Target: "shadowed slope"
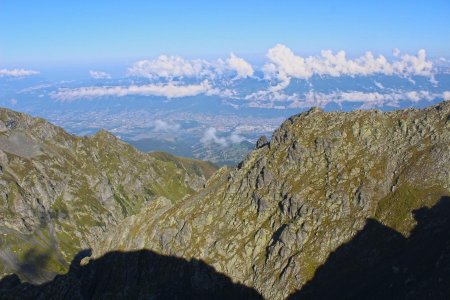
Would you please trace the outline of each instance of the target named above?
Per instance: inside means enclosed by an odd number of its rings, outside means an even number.
[[[349,242],[343,245],[330,255],[325,264],[318,269],[313,279],[306,284],[301,290],[290,297],[292,299],[450,299],[450,197],[444,197],[434,207],[415,210],[413,214],[418,223],[408,238],[370,218],[365,227]]]
[[[125,218],[136,214],[149,203],[156,201],[164,201],[169,204],[181,201],[200,190],[216,169],[212,164],[191,159],[179,158],[165,154],[153,155],[140,152],[103,129],[91,137],[79,137],[69,134],[62,129],[42,119],[32,117],[28,115],[0,108],[0,277],[9,273],[14,273],[33,283],[41,283],[53,278],[55,273],[65,273],[72,258],[80,249],[92,247],[106,230],[116,225]],[[46,264],[42,264],[38,272],[25,264],[22,260],[29,257],[38,258],[45,257]]]
[[[155,201],[132,217],[127,218],[106,232],[103,239],[93,246],[94,257],[119,249],[130,251],[144,248],[181,257],[202,259],[222,273],[257,290],[267,299],[284,299],[311,281],[320,266],[324,265],[331,253],[355,237],[366,225],[368,219],[372,219],[367,226],[372,232],[362,245],[371,241],[375,254],[365,249],[361,254],[361,260],[376,254],[379,245],[385,245],[387,253],[396,249],[408,253],[403,236],[409,236],[416,225],[412,212],[422,207],[433,207],[441,197],[450,195],[449,165],[450,161],[450,101],[421,110],[402,110],[385,113],[378,111],[363,111],[326,113],[317,108],[289,118],[273,134],[270,142],[264,141],[235,169],[221,169],[210,178],[205,188],[195,195],[171,206]],[[350,268],[354,258],[351,256],[341,264],[346,268]]]
[[[180,258],[160,255],[154,252],[145,250],[130,252],[110,252],[99,258],[91,261],[86,265],[80,265],[81,260],[91,254],[91,250],[84,250],[75,257],[67,274],[58,276],[51,282],[38,286],[27,283],[21,283],[16,275],[5,277],[0,283],[0,293],[2,299],[136,299],[259,299],[263,298],[255,291],[243,285],[234,283],[226,276],[217,272],[211,267],[199,260],[194,259],[190,261]]]

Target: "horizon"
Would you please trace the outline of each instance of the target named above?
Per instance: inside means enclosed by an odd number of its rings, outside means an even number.
[[[206,1],[202,0],[132,1],[54,1],[0,0],[0,229],[0,298],[14,299],[137,299],[330,299],[450,298],[450,47],[450,0],[308,1]]]
[[[397,1],[393,3],[385,0],[374,3],[319,1],[312,2],[286,1],[281,3],[250,1],[226,1],[206,3],[199,1],[172,1],[161,3],[141,1],[97,1],[93,3],[44,1],[29,3],[22,1],[5,1],[0,4],[0,28],[5,28],[0,35],[0,106],[42,117],[77,135],[89,135],[103,127],[125,140],[135,142],[143,151],[164,150],[179,155],[204,158],[212,146],[218,154],[224,149],[233,153],[235,163],[250,149],[234,149],[243,141],[254,142],[261,135],[270,135],[287,117],[315,106],[331,111],[377,108],[383,110],[411,107],[424,107],[450,98],[450,41],[444,37],[450,36],[450,3],[446,1]]]

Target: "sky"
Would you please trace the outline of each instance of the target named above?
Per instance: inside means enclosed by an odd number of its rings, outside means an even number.
[[[368,51],[389,56],[394,48],[413,53],[423,48],[430,57],[448,57],[450,53],[450,1],[383,1],[290,1],[176,1],[172,0],[160,1],[48,1],[0,0],[0,67],[25,67],[88,63],[94,61],[99,64],[121,63],[128,64],[139,59],[154,58],[161,54],[178,55],[189,58],[212,58],[225,56],[232,52],[252,62],[264,59],[267,49],[282,43],[300,55],[314,55],[325,49],[336,51],[344,49],[349,56],[358,56]]]

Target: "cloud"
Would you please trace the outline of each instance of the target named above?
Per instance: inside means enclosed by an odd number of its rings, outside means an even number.
[[[227,68],[236,72],[237,74],[236,78],[244,78],[253,76],[254,71],[251,65],[243,59],[239,57],[238,57],[233,53],[231,53],[229,58],[226,60]]]
[[[254,71],[251,65],[243,59],[231,53],[229,58],[224,61],[221,58],[216,61],[208,61],[200,59],[187,60],[179,56],[175,56],[161,55],[157,58],[153,60],[142,60],[135,63],[128,70],[128,76],[144,77],[154,80],[157,79],[164,79],[171,80],[175,78],[192,78],[203,79],[207,78],[212,79],[225,75],[225,71],[231,71],[236,73],[236,78],[243,78],[252,76]]]
[[[13,98],[14,99],[10,99],[11,106],[12,105],[14,106],[17,105],[18,102],[17,99]]]
[[[78,99],[89,99],[101,97],[120,97],[133,95],[144,96],[161,96],[169,98],[175,98],[193,96],[201,94],[214,95],[220,94],[223,91],[213,88],[207,80],[205,80],[198,84],[186,85],[181,85],[170,82],[166,84],[156,84],[140,85],[120,86],[82,87],[70,89],[71,88],[62,88],[51,94],[51,98],[61,101],[70,101]]]
[[[36,75],[40,73],[39,71],[22,69],[0,69],[0,77],[22,77]]]
[[[281,92],[254,94],[247,99],[250,107],[277,109],[296,108],[306,108],[314,106],[319,106],[323,107],[330,103],[342,104],[347,102],[363,103],[363,108],[386,105],[393,106],[397,106],[402,102],[408,101],[412,102],[427,101],[431,101],[437,99],[450,99],[450,91],[439,93],[432,93],[426,90],[412,91],[403,91],[399,90],[384,93],[376,92],[347,91],[345,92],[339,91],[328,93],[315,92],[311,91],[303,94],[297,94],[287,95]],[[277,104],[282,101],[284,105]]]
[[[234,132],[229,136],[229,140],[233,143],[240,143],[245,140],[245,138],[237,133],[235,132]]]
[[[214,143],[218,144],[224,147],[226,147],[228,144],[226,138],[217,136],[217,131],[214,127],[210,127],[205,131],[203,136],[200,141],[205,144]]]
[[[228,137],[220,137],[217,135],[217,131],[214,127],[210,127],[204,132],[203,136],[200,141],[204,144],[209,144],[213,143],[221,145],[222,147],[226,147],[227,146],[231,143],[232,144],[236,144],[241,142],[245,140],[245,138],[236,132],[231,133]]]
[[[374,84],[377,88],[382,89],[384,89],[384,85],[383,87],[382,83],[375,81],[374,80]]]
[[[178,124],[171,124],[165,121],[161,120],[155,120],[153,125],[154,125],[153,131],[158,132],[177,132],[182,127]]]
[[[414,82],[414,76],[421,76],[428,77],[433,84],[438,84],[434,79],[434,73],[438,72],[435,64],[427,59],[425,50],[419,50],[416,55],[406,54],[397,49],[393,50],[394,57],[389,60],[382,55],[375,56],[371,51],[357,58],[347,58],[345,51],[334,52],[330,50],[321,51],[320,55],[304,57],[296,54],[285,45],[279,44],[267,51],[267,61],[262,70],[266,81],[261,80],[261,84],[269,84],[264,88],[260,88],[252,93],[253,87],[244,87],[236,85],[233,79],[245,78],[254,76],[254,68],[248,62],[232,53],[228,58],[211,61],[200,59],[186,59],[179,56],[162,55],[152,60],[142,60],[135,63],[128,69],[128,75],[147,78],[151,80],[149,84],[117,86],[92,86],[72,88],[62,88],[50,94],[53,98],[62,101],[69,101],[77,99],[88,99],[98,97],[119,97],[132,95],[149,96],[158,96],[173,98],[203,95],[220,97],[234,107],[238,107],[235,100],[247,100],[248,106],[282,109],[311,102],[319,105],[329,103],[330,99],[324,96],[340,101],[346,96],[350,102],[359,97],[366,101],[380,101],[388,95],[392,96],[396,92],[385,88],[379,81],[374,81],[374,85],[383,93],[343,92],[335,92],[327,95],[312,92],[308,94],[299,90],[288,95],[284,91],[289,85],[292,78],[308,79],[314,76],[329,76],[333,77],[346,76],[352,77],[377,75],[398,76]],[[397,92],[404,99],[426,98],[425,93],[413,94],[405,94],[405,92]],[[90,70],[92,78],[109,78],[109,74],[104,72]],[[393,99],[384,101],[402,101]]]
[[[347,102],[391,102],[408,101],[417,102],[421,100],[425,100],[429,101],[433,100],[437,96],[432,94],[428,91],[417,91],[401,92],[385,93],[371,92],[367,93],[363,92],[351,91],[353,92],[334,93],[336,94],[332,95],[335,101],[342,102],[346,101]]]
[[[442,98],[445,100],[450,100],[450,91],[445,91],[444,93],[443,91]]]
[[[401,55],[401,59],[397,61],[393,62],[392,66],[395,74],[400,75],[408,76],[413,75],[432,77],[433,75],[432,71],[433,63],[426,59],[426,50],[422,49],[418,51],[417,56],[408,54]]]
[[[266,56],[268,60],[262,69],[266,79],[276,82],[270,87],[269,91],[279,91],[284,89],[289,85],[292,78],[308,79],[315,75],[336,77],[343,76],[366,76],[378,74],[403,76],[401,77],[422,76],[428,77],[433,81],[433,62],[427,59],[425,50],[419,50],[416,55],[404,54],[397,49],[393,50],[394,57],[391,62],[383,55],[375,55],[369,51],[359,57],[352,59],[348,59],[345,51],[334,52],[330,50],[322,50],[320,55],[304,57],[297,55],[285,45],[279,44],[269,49]],[[226,60],[209,61],[201,59],[188,59],[178,56],[161,55],[154,60],[142,60],[135,63],[128,69],[128,75],[147,78],[152,80],[163,79],[170,81],[174,79],[190,78],[215,80],[224,77],[228,74],[235,73],[235,79],[250,77],[254,75],[254,68],[245,60],[232,53]]]
[[[277,79],[281,82],[270,90],[275,91],[280,90],[285,88],[289,85],[291,77],[302,78],[308,78],[312,76],[312,74],[308,69],[306,65],[304,57],[297,56],[288,48],[283,45],[279,44],[274,47],[268,50],[267,57],[271,63],[268,63],[263,66],[263,70],[266,79]]]
[[[151,79],[155,79],[162,78],[169,79],[185,77],[195,77],[199,78],[211,74],[211,66],[207,61],[198,59],[194,60],[187,60],[179,56],[174,56],[160,55],[157,59],[151,60],[142,60],[134,63],[132,67],[128,69],[128,75],[132,76],[143,77]]]
[[[368,51],[363,56],[353,59],[347,59],[345,51],[341,51],[334,53],[330,50],[322,50],[320,56],[314,56],[304,57],[294,54],[292,50],[281,44],[277,44],[276,46],[268,50],[267,57],[269,62],[264,65],[263,70],[266,79],[277,80],[278,84],[272,87],[270,91],[278,91],[284,89],[289,85],[291,78],[310,79],[313,75],[338,77],[344,75],[351,76],[365,76],[377,74],[392,75],[396,75],[405,77],[414,76],[426,76],[433,80],[433,65],[431,61],[427,60],[425,50],[421,49],[416,55],[405,54],[401,55],[399,50],[394,52],[397,56],[395,61],[390,62],[382,55],[375,56],[372,52]]]
[[[92,78],[97,79],[110,79],[111,77],[111,75],[109,73],[101,71],[96,71],[90,70],[89,73]]]

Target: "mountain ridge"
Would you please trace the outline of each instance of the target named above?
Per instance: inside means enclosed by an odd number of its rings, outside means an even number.
[[[325,113],[317,108],[290,118],[275,131],[271,140],[267,145],[255,150],[235,169],[223,169],[210,179],[209,186],[199,194],[173,206],[151,203],[155,206],[123,221],[109,233],[94,251],[94,256],[117,247],[124,250],[146,248],[166,254],[199,258],[237,281],[255,288],[266,298],[284,298],[310,280],[318,267],[325,262],[330,252],[344,242],[350,240],[364,225],[366,219],[372,217],[407,236],[415,224],[410,211],[425,206],[431,206],[441,197],[449,194],[449,126],[450,103],[446,102],[423,110],[402,110],[386,113],[375,111],[359,111],[347,113]],[[152,218],[152,211],[161,210],[165,212]],[[147,232],[144,237],[139,232]]]
[[[200,189],[215,169],[212,164],[188,159],[181,159],[168,155],[163,159],[155,154],[147,154],[140,152],[103,129],[91,137],[79,137],[66,133],[63,129],[53,125],[42,119],[0,108],[0,151],[2,206],[0,213],[4,221],[0,229],[3,234],[1,241],[4,261],[9,261],[9,267],[20,273],[22,256],[33,249],[37,249],[37,254],[47,254],[54,257],[52,271],[65,271],[73,255],[82,247],[87,247],[98,239],[108,226],[113,226],[124,217],[137,213],[145,203],[159,197],[176,202]],[[52,275],[34,274],[28,279],[32,281],[48,279]],[[61,256],[65,262],[61,264]]]
[[[300,290],[315,278],[316,271],[326,263],[332,253],[363,231],[367,220],[371,219],[407,238],[416,226],[413,211],[423,207],[434,207],[440,199],[450,196],[450,101],[420,110],[413,109],[384,112],[377,111],[327,112],[315,108],[287,119],[274,133],[270,141],[261,143],[235,168],[224,167],[215,172],[197,191],[174,202],[167,197],[155,197],[102,231],[91,244],[94,254],[83,262],[88,265],[106,253],[117,251],[127,252],[148,249],[158,254],[200,260],[237,283],[253,288],[265,298],[283,299]],[[114,173],[118,164],[103,163],[101,159],[96,163]],[[105,149],[102,140],[94,142],[93,149]],[[133,169],[130,163],[126,169]],[[160,194],[168,191],[159,190]]]

